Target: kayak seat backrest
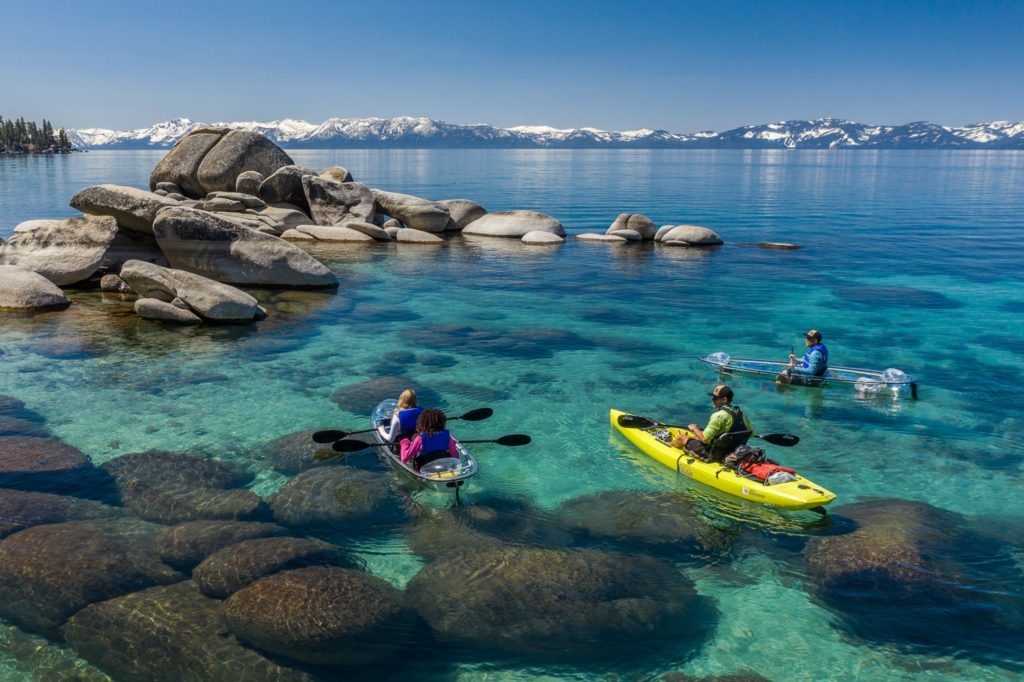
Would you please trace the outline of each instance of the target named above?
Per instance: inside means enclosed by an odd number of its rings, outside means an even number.
[[[712,456],[723,457],[732,453],[739,447],[746,444],[752,435],[752,431],[748,431],[727,432],[717,437],[711,447],[711,452]]]

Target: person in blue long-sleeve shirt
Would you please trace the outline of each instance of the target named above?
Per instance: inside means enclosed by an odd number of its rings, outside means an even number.
[[[806,333],[805,340],[807,351],[797,366],[798,359],[796,355],[791,352],[789,366],[778,375],[776,382],[780,384],[803,383],[809,383],[816,379],[824,376],[828,368],[828,359],[829,353],[827,348],[822,342],[822,335],[818,330],[812,329]]]

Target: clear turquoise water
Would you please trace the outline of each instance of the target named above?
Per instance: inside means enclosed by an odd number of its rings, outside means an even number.
[[[522,450],[477,447],[481,470],[465,498],[520,495],[546,510],[577,496],[605,489],[684,490],[714,518],[741,518],[746,531],[722,563],[681,567],[719,607],[712,639],[694,655],[623,662],[628,678],[675,670],[701,676],[754,668],[771,679],[1012,679],[1015,660],[981,660],[853,639],[802,587],[798,555],[767,548],[763,539],[814,534],[814,527],[709,495],[634,450],[608,427],[609,406],[686,423],[707,417],[707,391],[720,379],[694,359],[713,350],[748,357],[784,357],[811,326],[823,330],[835,364],[902,369],[921,377],[921,400],[861,399],[845,388],[778,390],[757,379],[731,379],[739,401],[760,430],[799,433],[801,446],[775,455],[839,494],[837,505],[875,496],[918,500],[965,515],[979,529],[1024,514],[1021,486],[1024,276],[1024,155],[1009,152],[439,151],[300,151],[295,161],[318,168],[340,162],[368,185],[435,198],[471,197],[491,210],[531,208],[557,216],[570,232],[603,231],[619,212],[642,212],[658,224],[693,223],[715,228],[728,244],[712,251],[575,243],[543,249],[497,240],[457,240],[437,251],[387,245],[330,247],[314,252],[337,271],[343,283],[336,294],[260,293],[272,315],[253,329],[167,330],[134,318],[120,300],[83,292],[65,313],[0,319],[0,394],[16,396],[45,417],[55,434],[102,462],[122,453],[148,449],[195,450],[245,462],[259,473],[255,490],[269,494],[288,479],[252,456],[261,444],[286,433],[325,426],[363,426],[365,414],[340,411],[328,398],[340,387],[391,374],[404,374],[439,393],[450,412],[490,404],[496,413],[488,422],[459,427],[467,438],[527,431],[535,443]],[[104,182],[144,186],[159,152],[95,152],[59,158],[0,158],[0,238],[23,219],[72,215],[66,201],[81,187]],[[402,587],[423,564],[399,541],[364,547],[368,569]],[[453,675],[468,679],[591,676],[527,661],[491,666],[452,660]],[[743,245],[760,241],[799,242],[800,251],[773,251]],[[383,356],[411,350],[418,360],[399,364]],[[421,492],[416,501],[440,504]]]

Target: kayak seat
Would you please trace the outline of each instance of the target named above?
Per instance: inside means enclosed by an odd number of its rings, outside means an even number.
[[[720,461],[737,450],[740,446],[745,445],[752,435],[752,431],[738,431],[736,432],[728,432],[721,435],[712,443],[710,450],[711,457]]]
[[[426,453],[421,453],[416,456],[413,461],[413,467],[417,472],[425,465],[438,460],[446,458],[452,458],[448,450],[440,450]]]

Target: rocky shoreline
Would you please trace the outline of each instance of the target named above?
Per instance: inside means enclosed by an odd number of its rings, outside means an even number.
[[[182,324],[239,323],[262,319],[268,313],[238,286],[283,289],[336,289],[337,276],[301,247],[321,242],[442,246],[454,236],[518,239],[526,246],[564,245],[567,234],[558,219],[530,209],[490,212],[472,199],[433,200],[369,187],[356,181],[345,167],[333,166],[319,171],[295,164],[285,151],[258,133],[224,129],[197,129],[182,139],[152,170],[149,190],[103,183],[78,192],[69,203],[83,214],[77,218],[28,220],[18,225],[7,244],[0,241],[0,311],[54,310],[71,304],[59,287],[98,288],[106,292],[137,296],[135,311],[144,318]],[[657,226],[643,215],[621,214],[603,234],[577,234],[578,241],[618,244],[647,241],[665,246],[710,247],[724,243],[711,229],[689,225]]]

